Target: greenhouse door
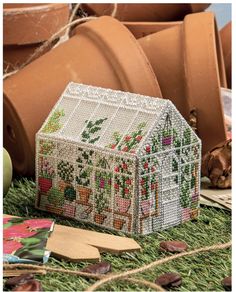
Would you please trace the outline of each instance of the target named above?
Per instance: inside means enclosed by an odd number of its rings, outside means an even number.
[[[173,152],[166,154],[163,158],[162,162],[161,171],[162,176],[161,180],[160,201],[161,229],[170,227],[179,224],[181,220],[180,204],[179,199],[179,173],[174,167],[174,162],[177,163],[177,169],[179,164],[178,159]]]

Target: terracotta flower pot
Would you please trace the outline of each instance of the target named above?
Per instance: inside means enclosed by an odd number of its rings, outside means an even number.
[[[116,198],[115,200],[118,207],[119,212],[123,213],[127,213],[130,207],[131,203],[131,199],[123,198],[117,195],[115,198]]]
[[[89,198],[91,193],[91,189],[84,187],[78,186],[78,191],[81,204],[82,203],[87,204],[89,202]]]
[[[227,79],[228,88],[232,88],[231,87],[232,78],[231,80],[232,69],[231,63],[232,61],[231,51],[232,45],[232,25],[230,21],[228,24],[227,24],[221,29],[220,34],[222,43],[224,58],[225,63],[225,67]]]
[[[60,180],[58,184],[58,187],[61,192],[65,192],[64,191],[66,187],[70,187],[71,185],[71,183],[69,182],[63,181],[65,180]]]
[[[221,44],[213,13],[209,12],[197,13],[186,16],[182,24],[139,39],[141,45],[151,63],[154,70],[162,91],[163,97],[171,100],[188,122],[191,109],[197,109],[197,126],[198,132],[203,144],[203,153],[205,153],[215,145],[226,138],[226,132],[222,107],[220,87],[226,84],[225,70]]]
[[[12,158],[14,169],[19,173],[23,175],[32,175],[35,169],[34,162],[35,140],[35,135],[52,108],[62,93],[67,84],[71,81],[114,89],[161,97],[161,92],[154,73],[143,51],[138,43],[131,33],[118,21],[111,17],[102,17],[98,19],[78,26],[76,35],[54,49],[39,58],[15,74],[4,80],[4,143],[5,147],[9,152]]]
[[[69,5],[67,4],[24,4],[10,3],[12,4],[3,4],[3,40],[4,46],[3,50],[4,60],[4,71],[8,72],[18,67],[24,63],[44,41],[48,40],[49,38],[68,22],[69,14]],[[49,47],[41,52],[41,55],[51,48]]]
[[[145,200],[141,201],[141,209],[143,214],[146,215],[150,213],[150,208],[151,210],[152,203],[150,199]]]
[[[113,221],[113,227],[118,230],[121,230],[122,229],[125,222],[125,220],[119,218],[115,218]]]
[[[206,9],[210,4],[203,3],[195,4],[162,4],[158,3],[154,4],[130,4],[119,3],[117,6],[117,11],[115,17],[122,21],[166,21],[181,20],[186,15],[190,13],[194,13],[202,11]],[[87,4],[83,4],[82,7],[87,13],[99,16],[107,15],[111,15],[114,8],[114,4],[102,3],[104,4],[94,4],[91,3]]]
[[[46,193],[51,189],[52,185],[52,180],[51,178],[39,177],[39,182],[38,180],[39,186],[39,188],[41,192]]]
[[[95,214],[94,217],[94,221],[98,224],[103,224],[105,219],[106,219],[106,215],[102,214]]]

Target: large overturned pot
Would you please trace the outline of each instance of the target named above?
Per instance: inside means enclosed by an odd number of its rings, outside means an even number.
[[[220,33],[222,44],[224,57],[226,74],[227,78],[227,82],[228,88],[231,88],[232,78],[231,80],[232,68],[232,64],[231,66],[232,60],[231,52],[232,46],[232,25],[230,21],[229,23],[224,26],[221,30]]]
[[[166,4],[157,3],[153,4],[147,3],[149,4],[118,3],[116,12],[114,16],[121,21],[172,21],[183,20],[184,16],[190,13],[194,13],[202,11],[206,9],[210,5],[205,3],[181,3],[177,4],[173,3]],[[111,15],[114,8],[114,4],[104,3],[97,4],[91,3],[86,4],[82,4],[82,7],[87,13],[99,16],[107,15]]]
[[[226,140],[226,131],[221,99],[221,87],[226,87],[226,79],[221,44],[213,12],[203,12],[187,15],[182,24],[139,39],[139,41],[149,60],[153,68],[159,83],[164,98],[171,99],[187,121],[189,119],[190,111],[195,109],[197,116],[197,124],[198,134],[202,140],[203,154],[220,142]]]
[[[4,45],[3,49],[4,65],[4,71],[8,72],[14,69],[16,69],[28,60],[28,59],[43,42],[47,40],[61,28],[67,24],[69,17],[69,4],[59,4],[55,3],[49,4],[34,4],[30,3],[26,4],[20,3],[12,3],[6,4],[3,4],[3,41]],[[40,56],[50,48],[50,45],[47,49],[40,51]]]
[[[55,103],[58,99],[66,85],[71,81],[114,89],[161,97],[161,92],[154,73],[141,47],[131,33],[120,22],[113,18],[105,16],[93,21],[80,25],[77,30],[77,34],[64,43],[53,49],[24,68],[14,75],[4,80],[3,88],[4,94],[4,104],[3,108],[4,114],[4,146],[10,153],[15,171],[23,175],[33,175],[34,169],[35,135]]]

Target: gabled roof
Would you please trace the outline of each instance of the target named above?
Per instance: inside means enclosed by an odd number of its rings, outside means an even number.
[[[82,144],[93,146],[100,149],[109,149],[115,152],[119,152],[133,154],[137,152],[145,140],[149,132],[157,122],[170,104],[173,104],[169,101],[164,99],[145,96],[142,95],[90,86],[71,82],[67,87],[54,107],[38,133],[42,137],[54,139],[61,139]]]

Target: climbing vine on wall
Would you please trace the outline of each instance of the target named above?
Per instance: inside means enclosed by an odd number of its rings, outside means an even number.
[[[101,124],[102,126],[103,122],[107,120],[107,118],[102,118],[100,119],[99,119],[94,122],[90,120],[89,121],[87,120],[85,121],[86,125],[85,129],[84,130],[81,135],[82,137],[82,142],[86,142],[92,144],[93,144],[100,139],[100,136],[98,136],[94,135],[102,129]]]

